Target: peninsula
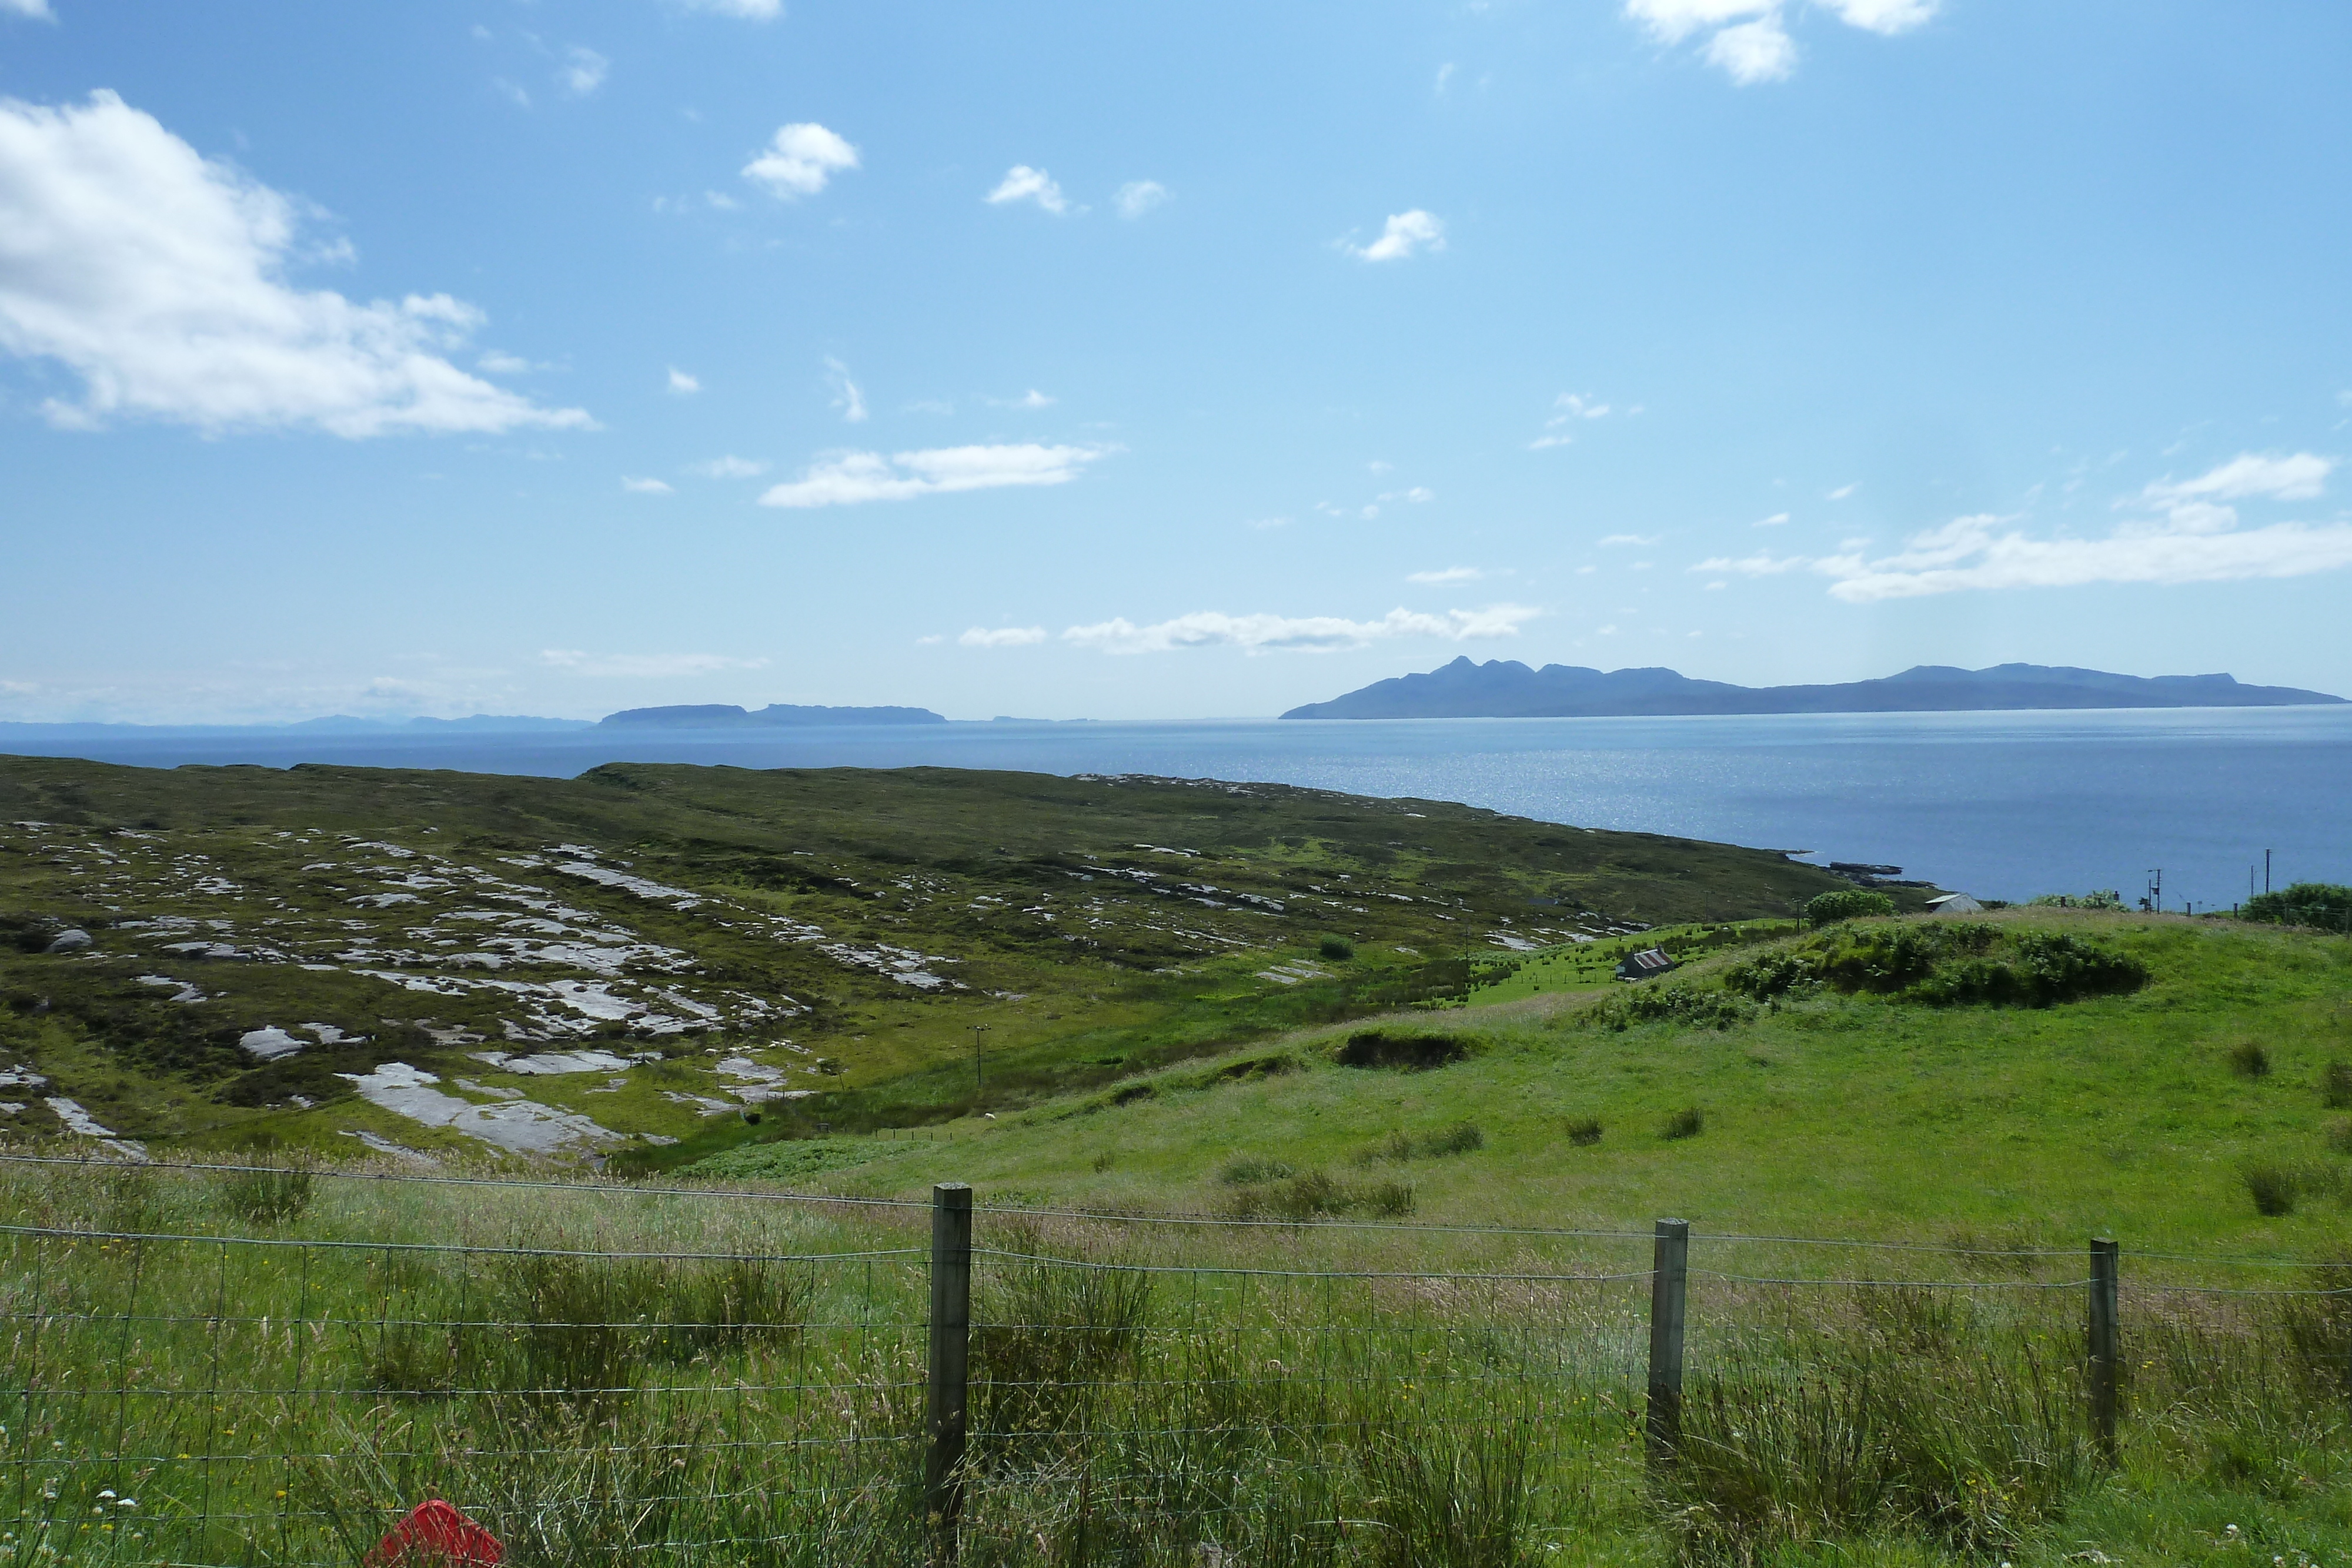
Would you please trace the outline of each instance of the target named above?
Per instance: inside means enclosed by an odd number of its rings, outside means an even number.
[[[1751,687],[1687,677],[1662,666],[1603,671],[1554,664],[1537,669],[1517,661],[1474,662],[1465,655],[1434,671],[1383,680],[1326,702],[1301,706],[1279,716],[1285,719],[1662,716],[2266,706],[2340,704],[2342,697],[2296,688],[2242,685],[2227,674],[2139,677],[2075,668],[2010,664],[1977,670],[1922,664],[1888,677],[1843,684]]]

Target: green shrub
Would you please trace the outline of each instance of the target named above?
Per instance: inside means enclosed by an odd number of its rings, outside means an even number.
[[[2329,1062],[2321,1074],[2320,1092],[2323,1103],[2329,1109],[2352,1109],[2352,1061],[2337,1059]]]
[[[2338,931],[2352,930],[2352,886],[2315,883],[2297,883],[2279,892],[2257,895],[2243,906],[2243,918],[2253,921],[2301,925]]]
[[[1584,1015],[1593,1024],[1622,1031],[1640,1023],[1674,1022],[1726,1031],[1747,1022],[1753,1017],[1753,1009],[1737,998],[1722,992],[1683,986],[1647,986],[1626,989]]]
[[[2259,1041],[2245,1040],[2232,1045],[2228,1053],[2231,1068],[2237,1075],[2252,1079],[2267,1076],[2273,1068],[2266,1051]]]
[[[1442,1067],[1462,1060],[1470,1053],[1468,1044],[1460,1038],[1444,1034],[1392,1032],[1375,1029],[1353,1032],[1334,1054],[1334,1060],[1341,1066],[1366,1068],[1394,1068],[1408,1071],[1423,1071]]]
[[[1671,1142],[1697,1136],[1704,1130],[1705,1119],[1703,1111],[1695,1105],[1674,1112],[1667,1119],[1661,1131],[1661,1137]]]
[[[2148,971],[2137,959],[2068,934],[1966,922],[1940,922],[1831,930],[1734,967],[1723,976],[1727,988],[1763,1002],[1819,987],[1897,997],[1935,1005],[1989,1004],[2047,1006],[2092,995],[2127,992],[2145,984]]]
[[[2099,890],[2078,895],[2045,894],[2037,896],[2028,901],[2028,907],[2055,907],[2121,912],[2126,906],[2118,892],[2112,890]]]
[[[1327,936],[1321,939],[1318,945],[1319,956],[1331,961],[1345,961],[1355,957],[1355,947],[1349,939],[1336,936]]]
[[[1592,1116],[1570,1117],[1566,1123],[1565,1131],[1570,1143],[1578,1146],[1591,1146],[1601,1142],[1603,1135],[1603,1126],[1600,1118]]]
[[[1256,1156],[1241,1156],[1231,1161],[1220,1171],[1219,1179],[1228,1186],[1246,1186],[1286,1179],[1296,1174],[1294,1166],[1280,1160]]]
[[[1833,890],[1815,896],[1804,907],[1805,917],[1816,926],[1821,927],[1856,918],[1893,915],[1895,912],[1894,901],[1886,894],[1861,888]]]
[[[1483,1132],[1475,1123],[1465,1121],[1423,1137],[1419,1144],[1419,1152],[1433,1156],[1442,1156],[1474,1152],[1485,1146]]]

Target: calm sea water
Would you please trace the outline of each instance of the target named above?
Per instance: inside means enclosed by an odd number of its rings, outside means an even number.
[[[1948,887],[2004,898],[2115,887],[2134,900],[2160,867],[2168,906],[2227,904],[2246,895],[2250,870],[2273,850],[2275,880],[2352,881],[2352,707],[2120,712],[1409,721],[986,724],[797,730],[421,737],[240,736],[0,745],[134,765],[310,762],[564,776],[612,760],[726,764],[744,768],[926,765],[1072,773],[1138,773],[1286,782],[1375,795],[1457,800],[1544,820],[1817,852],[1820,858],[1890,863]]]

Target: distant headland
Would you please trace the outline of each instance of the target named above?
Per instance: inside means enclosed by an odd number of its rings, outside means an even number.
[[[1988,711],[2049,709],[2238,707],[2341,704],[2342,697],[2294,688],[2242,685],[2227,674],[2140,677],[2076,668],[2011,664],[1978,670],[1923,664],[1887,677],[1843,684],[1752,687],[1690,678],[1663,667],[1600,670],[1552,664],[1537,670],[1517,661],[1474,662],[1465,655],[1434,671],[1383,680],[1326,702],[1299,706],[1279,716],[1285,719],[1602,716]]]
[[[944,716],[925,708],[904,706],[837,706],[772,704],[755,711],[730,705],[688,705],[639,708],[613,713],[600,721],[599,728],[640,728],[709,729],[835,725],[929,725],[948,723]]]

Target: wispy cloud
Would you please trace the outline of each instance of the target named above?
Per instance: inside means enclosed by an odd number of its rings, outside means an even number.
[[[1790,514],[1783,510],[1756,521],[1751,527],[1759,528],[1783,526],[1790,522]]]
[[[572,96],[583,97],[594,92],[607,78],[610,63],[607,58],[594,50],[581,47],[572,47],[567,50],[557,74],[558,79]]]
[[[1799,56],[1787,26],[1788,0],[1625,0],[1624,16],[1643,26],[1661,45],[1675,46],[1704,32],[1703,57],[1741,86],[1783,79],[1792,73]],[[1824,0],[1824,8],[1847,25],[1885,37],[1893,37],[1922,26],[1936,16],[1941,0]]]
[[[783,14],[782,0],[671,0],[681,8],[760,22],[773,21]]]
[[[1083,468],[1116,448],[1018,444],[967,446],[898,453],[890,457],[873,452],[847,452],[819,460],[800,479],[774,486],[759,498],[763,506],[806,508],[999,487],[1059,485],[1076,478]]]
[[[2172,584],[2297,577],[2352,566],[2352,524],[2285,522],[2242,528],[2234,500],[2297,501],[2320,497],[2336,460],[2305,452],[2289,455],[2244,455],[2189,479],[2153,482],[2120,504],[2128,516],[2103,538],[2034,537],[2017,516],[1971,515],[1913,535],[1894,553],[1873,559],[1864,554],[1865,540],[1848,540],[1836,554],[1818,558],[1755,556],[1740,561],[1718,557],[1691,570],[1774,575],[1802,567],[1833,580],[1829,592],[1846,602],[1865,603],[1961,591],[2131,583]]]
[[[1032,387],[1019,397],[1006,399],[986,399],[993,406],[1034,411],[1053,406],[1058,399]]]
[[[1857,492],[1860,487],[1859,481],[1844,485],[1828,493],[1825,498],[1832,501],[1843,500],[1849,497]]]
[[[749,460],[730,455],[688,465],[687,472],[709,478],[749,478],[763,474],[771,465],[764,460]]]
[[[1441,251],[1445,248],[1444,222],[1424,210],[1415,209],[1387,217],[1381,236],[1366,246],[1342,245],[1348,253],[1361,260],[1373,263],[1402,260],[1425,251]]]
[[[683,653],[642,654],[594,653],[579,650],[551,649],[541,652],[541,663],[551,668],[593,677],[666,679],[766,667],[770,661],[765,658],[747,659],[707,653]]]
[[[956,639],[961,645],[981,648],[998,648],[1033,645],[1045,642],[1048,635],[1043,627],[1008,627],[992,629],[974,625]]]
[[[698,378],[671,366],[667,371],[667,390],[674,395],[690,395],[698,392],[702,389]]]
[[[1290,617],[1270,614],[1234,615],[1202,611],[1142,627],[1122,618],[1066,629],[1063,640],[1111,653],[1130,654],[1217,647],[1238,648],[1249,653],[1343,651],[1393,638],[1425,637],[1455,642],[1516,635],[1521,624],[1541,614],[1531,607],[1506,604],[1475,611],[1448,611],[1440,616],[1397,608],[1377,621],[1356,621],[1332,616]]]
[[[845,423],[863,423],[870,416],[861,389],[850,376],[846,366],[837,359],[829,357],[824,361],[828,372],[828,383],[832,392],[832,406],[841,412]]]
[[[673,493],[673,487],[663,480],[653,477],[633,477],[624,476],[620,481],[622,488],[626,492],[653,495],[667,495]]]
[[[593,427],[582,409],[549,409],[458,369],[451,358],[485,319],[478,310],[443,293],[359,303],[331,290],[299,290],[285,282],[286,270],[318,249],[301,245],[304,205],[201,153],[112,92],[98,91],[83,104],[53,109],[0,99],[0,204],[6,209],[5,287],[0,287],[0,353],[54,361],[82,380],[81,400],[51,399],[43,409],[54,423],[88,427],[121,415],[193,425],[209,433],[309,427],[355,439],[386,434]]]
[[[1032,202],[1049,214],[1061,214],[1067,211],[1069,204],[1058,183],[1045,171],[1025,165],[1013,165],[983,200],[992,204],[1004,204],[1026,201]]]
[[[1546,421],[1543,434],[1529,443],[1528,450],[1541,450],[1573,444],[1573,426],[1581,422],[1604,418],[1612,413],[1611,405],[1580,394],[1562,392],[1555,400],[1552,412]]]
[[[843,137],[818,123],[801,122],[783,125],[775,132],[770,145],[742,168],[740,175],[782,200],[821,193],[834,173],[859,167],[859,152]]]
[[[55,21],[55,17],[47,0],[0,0],[0,13],[8,13],[30,19]]]
[[[1119,187],[1115,195],[1115,204],[1121,216],[1130,220],[1139,218],[1164,204],[1171,199],[1171,193],[1157,181],[1143,180],[1126,183]]]
[[[1661,543],[1662,536],[1643,536],[1628,533],[1619,533],[1602,537],[1597,543],[1603,548],[1624,547],[1649,547]]]
[[[1486,575],[1481,569],[1465,566],[1457,566],[1441,570],[1422,570],[1408,574],[1405,580],[1409,582],[1432,586],[1480,580]]]

